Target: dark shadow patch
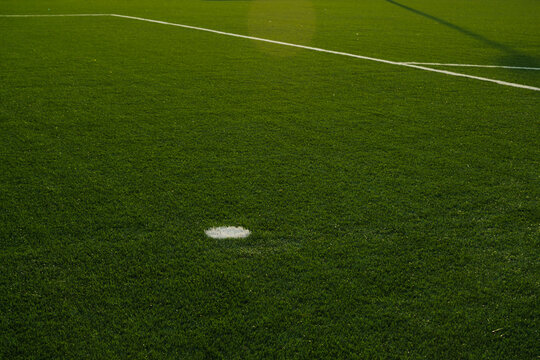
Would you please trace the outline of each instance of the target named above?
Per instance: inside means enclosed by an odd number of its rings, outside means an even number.
[[[507,54],[497,58],[496,63],[502,65],[510,66],[533,67],[540,67],[540,59],[527,55],[517,53],[519,54]],[[520,70],[510,69],[509,70],[519,71]]]
[[[393,0],[386,0],[387,2],[434,21],[438,23],[461,33],[500,51],[505,53],[506,55],[498,59],[497,65],[516,66],[538,67],[539,61],[537,58],[524,54],[507,45],[494,41],[472,31],[455,24],[449,22],[445,20],[426,13],[397,2]]]

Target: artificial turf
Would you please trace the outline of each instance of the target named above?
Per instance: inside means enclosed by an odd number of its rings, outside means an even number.
[[[534,359],[540,354],[538,343],[540,111],[538,92],[407,68],[126,19],[108,17],[82,18],[0,18],[0,358],[213,358]],[[118,13],[274,39],[391,60],[539,67],[540,61],[539,1],[318,0],[262,1],[137,0],[133,1],[1,0],[0,14]],[[540,87],[540,71],[466,68],[443,69]],[[244,226],[253,232],[247,239],[212,240],[203,231],[217,225]]]

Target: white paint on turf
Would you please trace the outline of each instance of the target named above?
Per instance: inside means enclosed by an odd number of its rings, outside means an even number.
[[[245,238],[250,235],[250,231],[242,227],[229,226],[227,227],[217,227],[211,228],[205,231],[206,235],[212,238],[218,239],[235,238]]]
[[[324,49],[296,44],[273,40],[250,36],[226,32],[205,28],[144,18],[117,14],[69,14],[65,15],[0,15],[0,17],[31,17],[54,16],[109,16],[135,20],[178,27],[240,38],[287,46],[325,53],[350,57],[377,62],[398,66],[406,67],[458,77],[467,78],[487,82],[495,83],[500,85],[536,91],[540,91],[540,88],[526,85],[508,82],[500,80],[476,76],[423,66],[405,62],[399,62],[377,58],[343,52]]]
[[[11,17],[16,18],[37,17],[92,17],[107,16],[109,17],[114,15],[110,14],[38,14],[32,15],[34,14],[31,14],[27,15],[0,15],[0,17]]]
[[[432,63],[412,62],[404,62],[403,64],[421,65],[434,66],[458,67],[467,67],[490,68],[496,68],[511,69],[528,70],[539,71],[540,68],[536,67],[525,67],[515,66],[493,65],[488,65],[466,64],[444,63]]]
[[[112,16],[160,24],[185,28],[195,30],[209,32],[229,36],[271,43],[279,45],[295,47],[315,51],[350,57],[377,62],[406,67],[444,74],[452,76],[468,78],[482,81],[495,83],[501,85],[537,91],[540,91],[540,88],[514,83],[488,78],[459,73],[438,69],[429,68],[424,66],[392,61],[383,59],[365,56],[313,47],[296,44],[261,38],[204,28],[181,24],[143,18],[116,14],[111,14]]]

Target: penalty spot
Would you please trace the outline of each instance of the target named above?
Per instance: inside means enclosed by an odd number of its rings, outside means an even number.
[[[206,235],[212,238],[216,239],[239,238],[245,238],[250,235],[251,232],[249,230],[242,227],[229,226],[227,227],[216,227],[208,229],[205,232]]]

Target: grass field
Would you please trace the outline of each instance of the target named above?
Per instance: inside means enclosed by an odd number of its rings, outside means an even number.
[[[0,17],[0,359],[208,358],[479,359],[537,359],[539,355],[540,92],[407,67],[125,18],[105,17]],[[536,0],[253,0],[249,1],[151,0],[0,0],[0,14],[120,14],[205,28],[399,62],[540,67],[540,3]],[[432,68],[540,88],[540,70],[434,66]],[[217,240],[206,237],[204,230],[219,225],[244,226],[253,233],[248,238]]]

